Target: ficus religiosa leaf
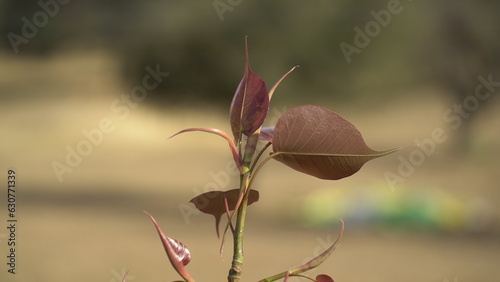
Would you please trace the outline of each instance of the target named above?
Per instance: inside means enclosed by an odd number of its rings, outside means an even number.
[[[190,275],[184,267],[190,262],[191,258],[190,253],[187,247],[182,243],[174,239],[165,236],[156,221],[150,213],[144,212],[153,222],[161,240],[170,262],[173,267],[178,273],[182,277],[188,282],[195,281]]]
[[[300,172],[324,179],[335,180],[350,176],[358,171],[368,161],[403,149],[397,148],[384,151],[374,151],[366,145],[361,134],[356,127],[339,115],[323,107],[307,105],[287,110],[280,118],[275,127],[272,139],[273,157],[278,161]]]
[[[239,197],[240,189],[235,189],[227,191],[213,191],[207,192],[197,196],[189,201],[194,204],[197,209],[204,213],[213,215],[215,217],[216,223],[215,223],[217,235],[219,238],[219,225],[222,215],[234,209]],[[258,201],[259,197],[258,191],[254,190],[249,191],[248,205]]]
[[[230,108],[230,123],[236,145],[240,141],[242,135],[249,136],[261,127],[267,115],[269,107],[269,100],[268,91],[264,81],[251,70],[249,59],[248,45],[247,38],[245,38],[246,59],[244,75],[238,86],[233,98]]]

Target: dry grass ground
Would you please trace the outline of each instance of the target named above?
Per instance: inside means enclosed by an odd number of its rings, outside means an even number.
[[[124,118],[111,110],[110,105],[124,89],[117,78],[115,62],[102,53],[82,56],[71,55],[42,60],[2,57],[0,68],[0,88],[2,99],[0,106],[0,170],[5,184],[7,169],[14,168],[17,174],[18,219],[16,275],[8,274],[6,262],[7,242],[5,189],[0,198],[0,281],[118,281],[124,270],[129,272],[129,281],[171,281],[178,278],[170,267],[153,226],[141,211],[146,210],[153,214],[167,234],[184,242],[191,250],[193,258],[188,268],[199,281],[224,281],[230,262],[230,242],[226,245],[223,262],[218,256],[219,242],[215,235],[212,217],[205,215],[182,216],[181,207],[211,183],[216,183],[211,174],[224,172],[230,158],[226,143],[215,136],[192,133],[166,140],[169,135],[186,127],[215,127],[227,130],[226,113],[208,107],[202,110],[167,108],[159,112],[141,103]],[[498,225],[500,197],[500,149],[500,115],[497,98],[492,98],[493,105],[478,114],[473,131],[473,146],[470,154],[457,156],[450,148],[454,136],[442,120],[442,113],[452,105],[427,91],[419,90],[411,98],[384,103],[365,109],[326,105],[354,123],[363,133],[368,144],[377,150],[429,138],[433,128],[445,128],[450,140],[438,145],[436,151],[401,184],[392,191],[383,177],[386,171],[397,172],[398,155],[372,161],[353,177],[335,182],[322,181],[297,173],[277,163],[270,163],[257,182],[262,200],[250,208],[246,234],[245,251],[246,259],[244,281],[254,281],[302,262],[319,251],[339,233],[338,224],[322,228],[308,228],[297,216],[303,198],[321,188],[346,192],[362,187],[381,187],[389,194],[405,193],[408,189],[440,189],[462,200],[480,199],[491,208],[492,224],[479,234],[462,231],[442,233],[388,228],[367,229],[353,228],[348,220],[342,243],[331,258],[314,273],[329,273],[338,281],[377,281],[434,282],[453,281],[500,282],[500,229]],[[85,138],[81,131],[95,129],[104,118],[112,120],[114,126],[72,172],[63,175],[60,183],[51,165],[55,161],[65,163],[67,145],[74,148]],[[226,189],[236,187],[236,180],[232,180]],[[399,154],[408,156],[408,151]]]

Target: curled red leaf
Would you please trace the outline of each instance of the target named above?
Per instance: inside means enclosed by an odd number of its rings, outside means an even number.
[[[144,212],[152,221],[156,229],[161,240],[170,262],[173,267],[186,281],[190,282],[194,281],[194,280],[187,271],[184,266],[188,264],[191,258],[190,253],[187,247],[182,243],[174,239],[165,236],[156,221],[150,213]]]

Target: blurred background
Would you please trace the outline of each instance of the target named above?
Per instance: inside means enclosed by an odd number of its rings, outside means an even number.
[[[175,132],[188,127],[215,127],[229,132],[228,111],[232,96],[244,72],[244,37],[248,36],[252,69],[265,80],[269,88],[294,65],[301,65],[279,87],[270,106],[268,124],[272,126],[286,109],[305,104],[318,104],[337,112],[357,126],[370,148],[383,149],[416,143],[427,144],[420,149],[414,148],[367,163],[357,175],[338,181],[325,181],[302,175],[278,163],[270,161],[256,183],[261,199],[249,209],[245,246],[244,281],[255,281],[308,261],[334,241],[340,229],[339,217],[345,220],[346,228],[342,242],[331,258],[311,274],[328,273],[337,281],[500,281],[498,262],[500,255],[500,175],[500,97],[500,2],[492,0],[350,1],[152,1],[72,1],[66,0],[0,1],[0,170],[5,185],[9,168],[17,174],[17,275],[9,274],[6,257],[9,237],[6,187],[0,195],[0,281],[119,281],[128,271],[128,281],[171,281],[176,279],[152,224],[142,211],[153,213],[166,234],[187,244],[194,258],[188,268],[198,281],[224,281],[232,258],[230,238],[221,261],[212,216],[197,213],[188,200],[207,190],[225,190],[238,187],[226,143],[213,135],[191,133],[167,140]]]

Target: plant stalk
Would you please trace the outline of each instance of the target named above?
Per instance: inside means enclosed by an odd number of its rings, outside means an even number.
[[[245,223],[246,213],[247,208],[248,204],[248,200],[250,189],[248,189],[248,174],[245,174],[242,178],[241,182],[241,186],[242,191],[246,191],[240,206],[237,212],[236,225],[233,234],[233,256],[231,268],[228,275],[228,282],[235,282],[239,281],[241,276],[244,257],[243,248],[243,235]]]
[[[248,138],[245,147],[243,157],[243,174],[240,178],[240,193],[244,193],[241,203],[237,211],[237,215],[235,227],[233,234],[233,257],[231,267],[229,271],[228,278],[228,282],[235,282],[239,281],[241,276],[244,257],[243,250],[243,234],[244,230],[247,206],[248,206],[248,199],[250,192],[250,184],[252,176],[252,172],[253,166],[251,165],[256,149],[260,132],[260,128],[249,137]]]

